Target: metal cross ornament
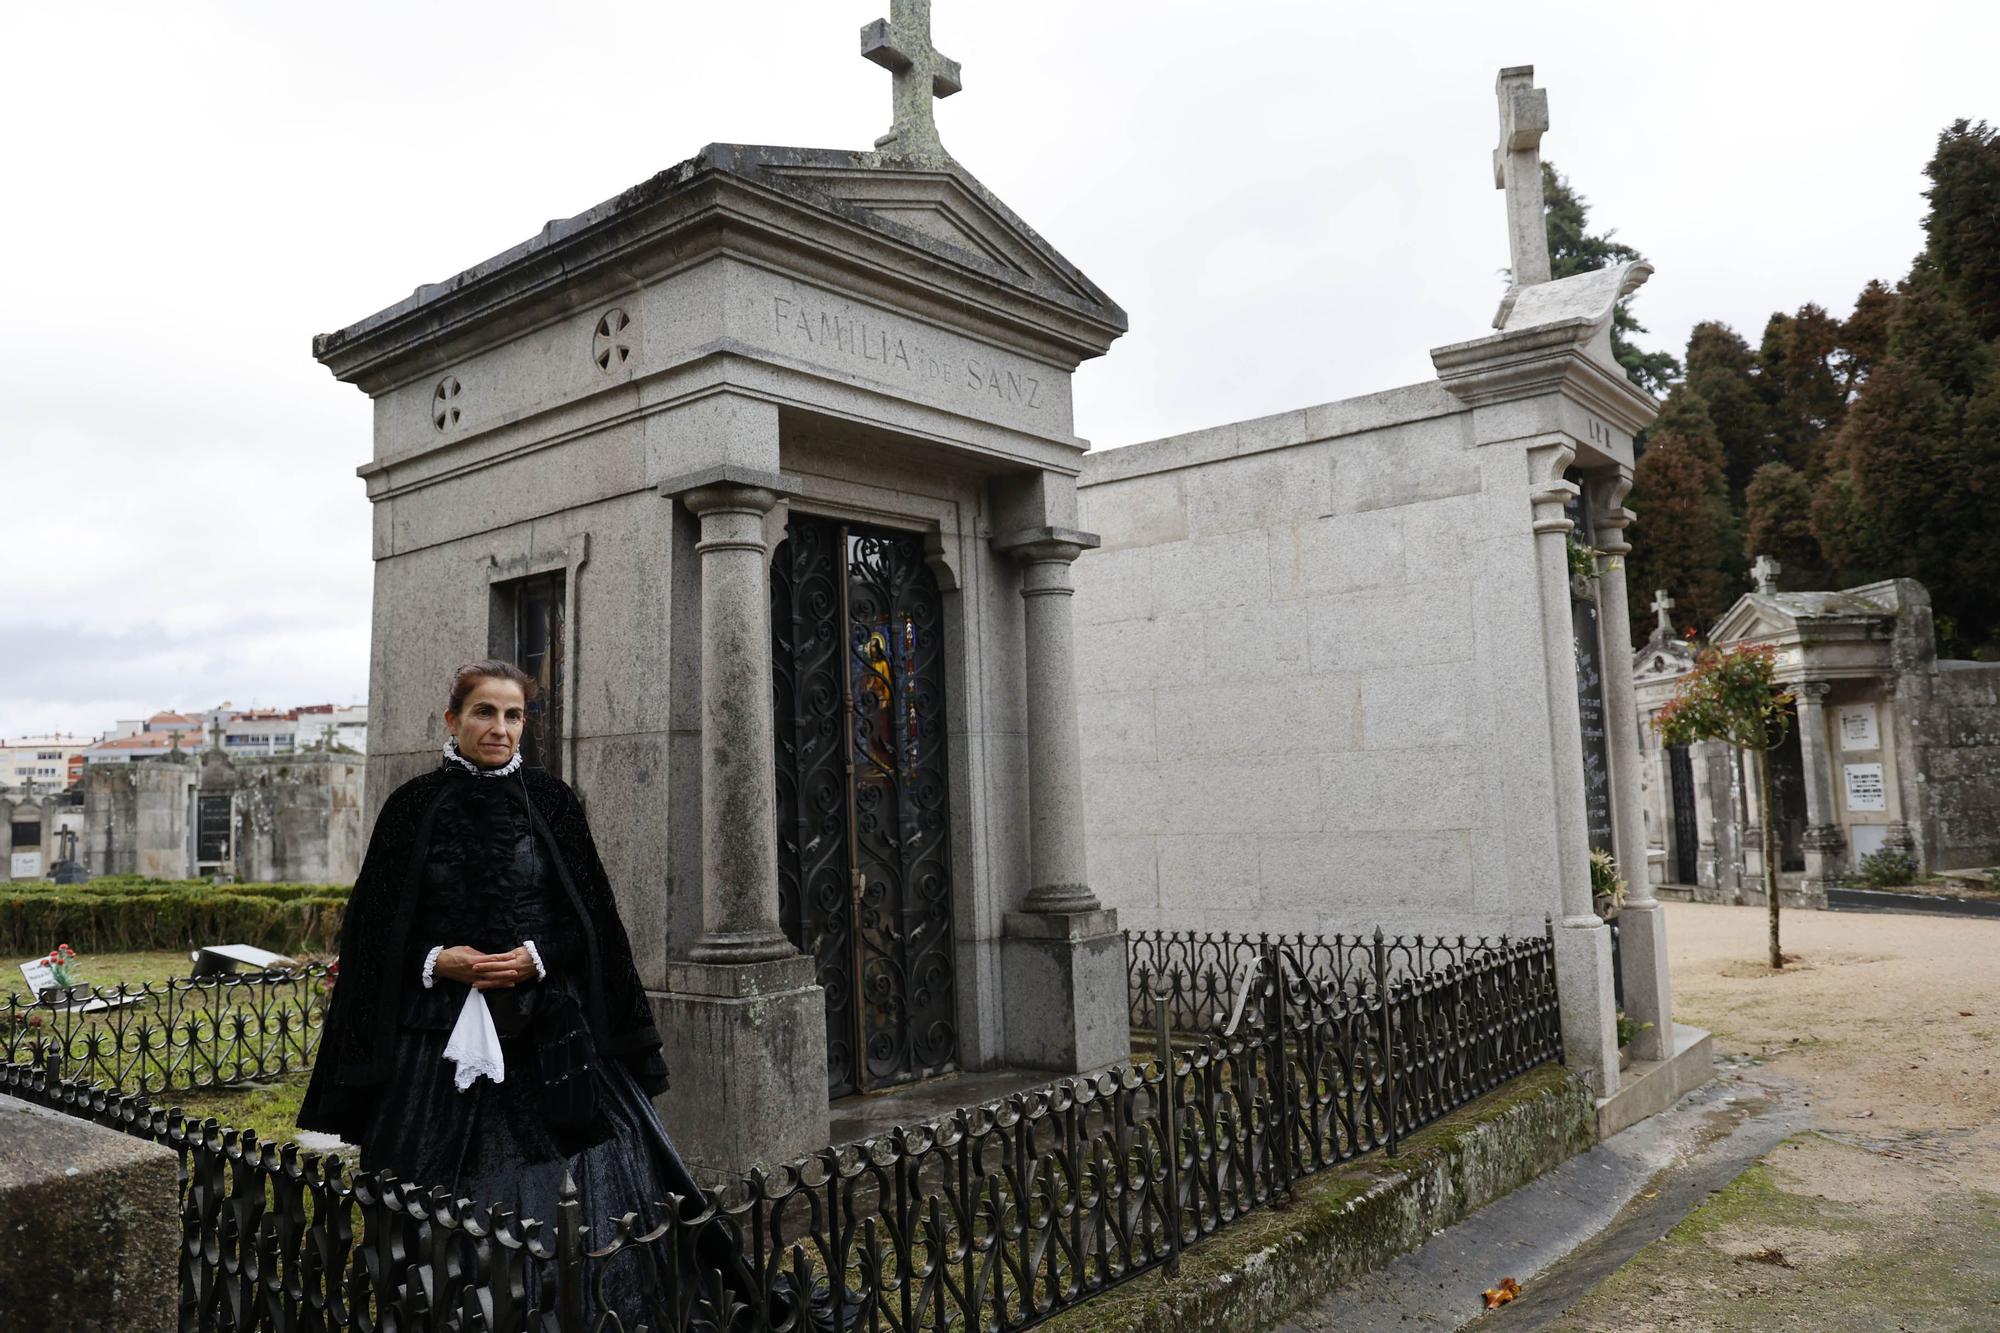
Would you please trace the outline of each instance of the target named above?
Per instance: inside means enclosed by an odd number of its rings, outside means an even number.
[[[1533,65],[1502,68],[1495,84],[1499,108],[1499,143],[1493,153],[1494,188],[1506,190],[1513,284],[1516,288],[1548,282],[1551,278],[1542,187],[1539,147],[1542,134],[1550,127],[1546,90],[1533,87]]]
[[[936,50],[930,36],[930,0],[892,0],[890,20],[878,19],[861,28],[861,55],[893,72],[893,122],[890,131],[876,140],[875,147],[898,158],[940,158],[945,156],[934,121],[932,100],[956,94],[962,87],[960,65]]]

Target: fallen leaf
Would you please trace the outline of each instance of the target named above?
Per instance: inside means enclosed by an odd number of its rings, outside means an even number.
[[[1757,1262],[1791,1269],[1795,1267],[1780,1250],[1770,1247],[1742,1257],[1744,1261]]]
[[[1974,1016],[1974,1011],[1958,1011],[1960,1017],[1970,1017]]]
[[[1504,1277],[1497,1287],[1486,1290],[1483,1294],[1486,1309],[1495,1309],[1517,1298],[1520,1293],[1520,1286],[1517,1280],[1512,1277]]]

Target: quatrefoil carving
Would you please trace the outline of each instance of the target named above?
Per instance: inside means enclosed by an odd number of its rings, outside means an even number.
[[[592,342],[593,359],[600,370],[610,373],[629,361],[632,351],[631,338],[626,334],[633,321],[621,308],[612,308],[597,322]]]
[[[434,427],[441,433],[458,424],[461,416],[460,404],[461,386],[455,376],[447,376],[438,382],[434,390],[432,406],[432,416]]]

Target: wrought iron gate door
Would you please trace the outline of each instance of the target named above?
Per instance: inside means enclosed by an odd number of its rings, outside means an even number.
[[[1671,797],[1674,827],[1675,883],[1692,886],[1697,882],[1698,826],[1691,757],[1686,746],[1668,746]]]
[[[771,586],[780,914],[789,938],[815,960],[826,995],[830,1096],[910,1081],[955,1066],[957,1054],[948,831],[949,812],[941,597],[919,537],[795,514],[773,560]]]

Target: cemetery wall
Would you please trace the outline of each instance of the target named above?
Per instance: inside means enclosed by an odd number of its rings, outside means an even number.
[[[151,879],[182,880],[224,871],[247,883],[350,883],[358,872],[365,848],[362,825],[363,766],[359,756],[308,753],[252,759],[225,759],[211,752],[203,762],[156,760],[87,765],[80,783],[84,798],[79,851],[91,876],[136,875]],[[207,862],[196,828],[198,801],[203,794],[228,799],[228,843],[225,863]]]
[[[1540,931],[1550,901],[1545,877],[1509,868],[1553,855],[1531,845],[1551,799],[1531,775],[1548,772],[1544,683],[1492,668],[1540,625],[1526,468],[1518,451],[1474,448],[1471,414],[1439,386],[1427,384],[1087,456],[1080,484],[1080,524],[1103,539],[1077,566],[1077,657],[1092,884],[1129,928],[1271,930]]]
[[[1939,662],[1931,699],[1939,739],[1927,750],[1928,788],[1938,838],[1934,870],[2000,865],[2000,663]]]

